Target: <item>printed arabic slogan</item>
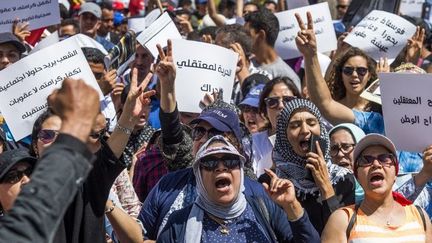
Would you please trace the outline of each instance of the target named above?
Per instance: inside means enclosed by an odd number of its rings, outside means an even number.
[[[238,54],[229,49],[214,45],[201,42],[182,40],[172,40],[173,48],[173,59],[176,66],[176,73],[175,87],[178,103],[179,111],[188,112],[200,113],[201,109],[199,103],[206,93],[210,93],[217,92],[223,89],[223,100],[228,103],[230,102],[238,57]]]
[[[100,93],[101,98],[103,97],[98,85],[93,75],[79,46],[74,39],[68,39],[37,52],[24,58],[5,69],[0,72],[0,95],[2,102],[0,102],[0,109],[16,141],[20,140],[31,133],[34,122],[37,118],[47,107],[47,97],[54,89],[59,88],[65,78],[83,79]]]
[[[15,19],[19,18],[21,22],[29,22],[29,29],[32,30],[51,25],[57,24],[60,22],[60,18],[59,5],[57,0],[16,0],[10,1],[2,0],[0,6],[0,32],[11,32],[11,27]]]
[[[327,2],[322,3],[286,11],[280,12],[275,14],[279,22],[279,33],[275,45],[276,50],[282,59],[289,59],[303,56],[298,50],[295,43],[295,38],[300,30],[295,17],[295,13],[299,13],[305,23],[307,23],[306,12],[311,12],[313,19],[315,32],[318,45],[318,52],[322,53],[336,49],[337,45],[337,41],[328,4]]]
[[[377,61],[381,57],[386,57],[389,59],[395,59],[406,44],[408,39],[412,37],[416,30],[416,26],[399,16],[384,11],[374,10],[365,17],[351,32],[345,39],[345,42],[353,46],[360,48]]]
[[[432,93],[430,92],[432,89],[432,75],[428,74],[392,73],[379,73],[381,96],[384,121],[386,134],[395,144],[398,150],[417,152],[422,152],[428,146],[432,144]]]

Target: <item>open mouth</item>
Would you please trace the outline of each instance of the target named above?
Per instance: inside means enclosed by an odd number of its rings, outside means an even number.
[[[370,178],[370,182],[372,186],[381,186],[384,180],[384,176],[380,173],[373,173]]]
[[[217,179],[215,183],[215,188],[216,186],[217,191],[222,192],[227,192],[229,190],[231,183],[231,181],[227,178],[219,178],[221,179]]]
[[[302,151],[307,152],[309,151],[310,138],[306,138],[302,140],[299,143],[300,147]]]

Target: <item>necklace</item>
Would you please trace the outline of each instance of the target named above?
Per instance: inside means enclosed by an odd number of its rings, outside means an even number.
[[[224,221],[220,219],[219,219],[212,215],[207,213],[207,214],[211,220],[212,219],[215,222],[219,224],[221,226],[220,233],[224,235],[229,235],[229,228],[225,225],[228,223]],[[219,222],[222,221],[223,223]]]

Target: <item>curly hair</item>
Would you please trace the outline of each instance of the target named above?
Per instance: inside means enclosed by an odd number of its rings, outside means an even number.
[[[370,85],[373,81],[377,79],[376,68],[376,62],[367,55],[361,50],[355,47],[350,47],[352,48],[348,49],[344,55],[335,61],[335,63],[331,72],[329,80],[326,80],[332,96],[336,101],[343,99],[346,95],[346,89],[343,83],[342,73],[342,69],[346,62],[351,58],[356,56],[360,56],[367,60],[367,65],[368,71],[370,74],[370,78],[367,82],[366,87]]]

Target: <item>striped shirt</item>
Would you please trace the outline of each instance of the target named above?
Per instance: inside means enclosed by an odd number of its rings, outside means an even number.
[[[414,205],[404,206],[406,218],[404,223],[398,226],[387,226],[377,225],[368,218],[361,209],[358,209],[357,216],[357,220],[351,232],[348,242],[351,243],[365,243],[378,242],[382,243],[386,242],[397,243],[424,243],[426,239],[425,233],[421,216]],[[343,209],[349,216],[351,218],[354,211],[354,205]]]

